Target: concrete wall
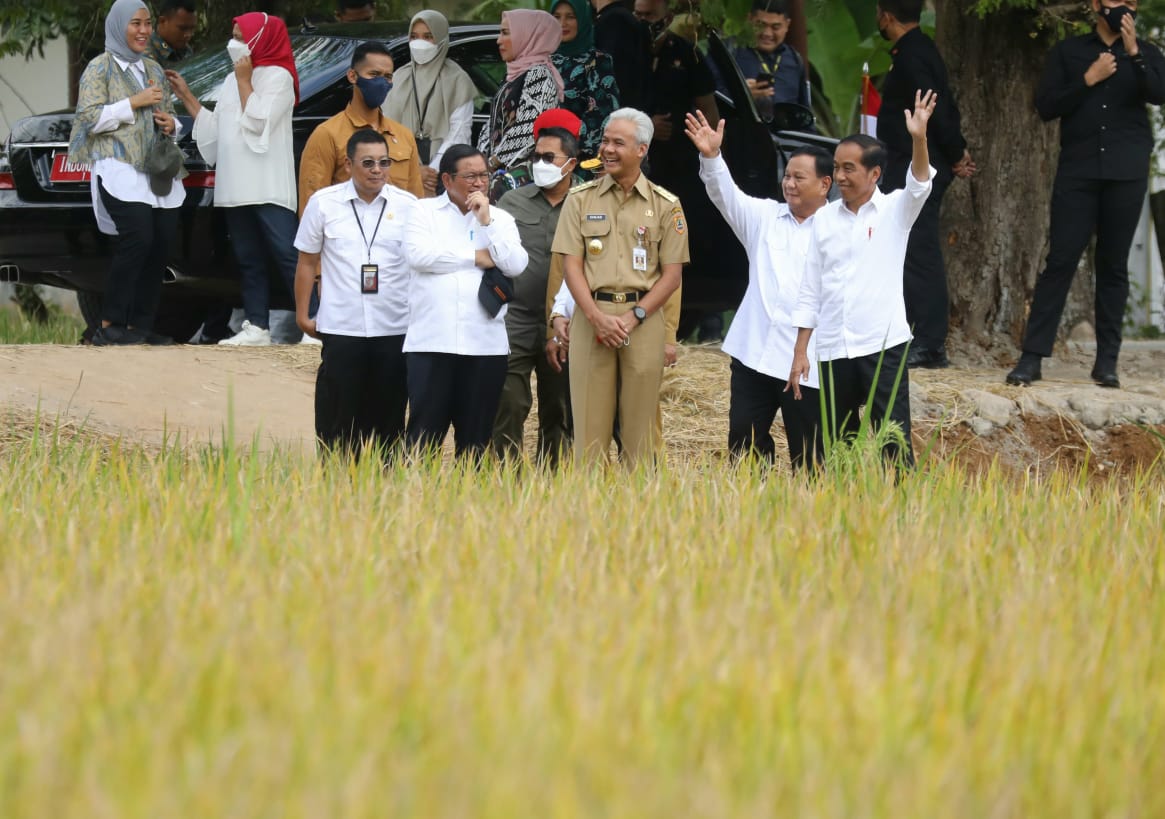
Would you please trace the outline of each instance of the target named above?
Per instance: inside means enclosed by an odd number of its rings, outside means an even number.
[[[46,43],[43,59],[37,56],[27,62],[22,55],[11,56],[0,59],[0,141],[6,140],[10,132],[12,123],[28,115],[60,109],[68,106],[68,49],[64,38]]]

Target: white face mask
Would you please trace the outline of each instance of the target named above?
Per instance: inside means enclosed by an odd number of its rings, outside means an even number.
[[[239,40],[231,38],[228,42],[226,46],[227,51],[232,64],[236,63],[240,60],[251,55],[251,50],[247,44]]]
[[[409,47],[412,60],[421,65],[427,64],[435,58],[438,52],[438,46],[431,42],[419,38],[409,41]]]
[[[532,164],[531,169],[534,184],[541,188],[549,188],[554,186],[564,178],[568,172],[567,168],[560,168],[552,163],[548,163],[544,161],[539,161]]]

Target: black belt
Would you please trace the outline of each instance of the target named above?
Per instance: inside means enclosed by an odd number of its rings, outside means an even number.
[[[613,292],[594,291],[593,298],[597,301],[602,301],[614,303],[636,303],[647,293],[639,291]]]

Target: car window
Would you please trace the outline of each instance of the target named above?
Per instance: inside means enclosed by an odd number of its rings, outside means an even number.
[[[347,62],[356,44],[355,40],[307,35],[292,35],[292,44],[294,57],[301,84],[301,92],[307,90],[302,87],[309,79],[330,68]],[[218,48],[196,56],[183,63],[178,69],[193,93],[200,101],[212,108],[219,97],[223,82],[231,69],[231,64],[225,48]]]

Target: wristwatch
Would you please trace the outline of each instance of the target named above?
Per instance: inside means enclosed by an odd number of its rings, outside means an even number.
[[[632,308],[632,312],[640,324],[644,323],[647,317],[645,309],[637,305]]]

